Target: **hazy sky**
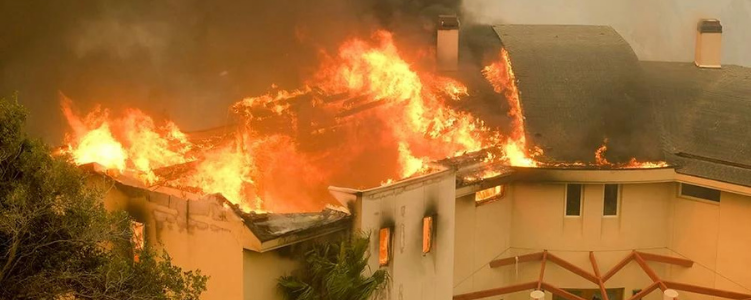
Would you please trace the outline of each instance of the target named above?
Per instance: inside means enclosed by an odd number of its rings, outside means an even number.
[[[521,24],[570,24],[609,25],[613,27],[627,40],[641,60],[672,61],[693,61],[694,54],[695,32],[697,21],[702,18],[718,18],[723,26],[722,63],[751,67],[751,0],[565,0],[463,0],[464,13],[479,22],[494,24],[510,23]]]

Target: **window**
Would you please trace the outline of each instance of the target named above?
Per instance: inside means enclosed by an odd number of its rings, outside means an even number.
[[[581,208],[582,184],[567,184],[566,189],[566,193],[565,216],[581,216]]]
[[[717,202],[720,202],[720,191],[715,189],[707,188],[690,184],[680,183],[680,195],[686,197]]]
[[[493,201],[499,199],[503,197],[505,192],[505,185],[500,185],[494,187],[482,190],[475,193],[475,198],[476,204],[481,204]]]
[[[387,266],[389,262],[390,257],[391,237],[391,228],[381,228],[379,232],[379,266]]]
[[[618,216],[619,185],[615,184],[606,184],[604,187],[604,199],[603,212],[603,216]]]
[[[131,228],[133,232],[132,238],[133,250],[134,260],[138,262],[141,250],[143,250],[145,241],[144,236],[144,224],[136,221],[131,221]]]
[[[423,245],[422,250],[424,255],[430,252],[432,247],[433,233],[433,216],[427,216],[423,218]]]

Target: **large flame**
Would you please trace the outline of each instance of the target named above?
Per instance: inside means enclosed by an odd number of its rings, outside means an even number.
[[[472,115],[452,108],[452,104],[463,101],[469,94],[468,87],[455,79],[419,71],[403,59],[389,32],[377,31],[370,40],[354,39],[344,42],[335,55],[324,55],[320,69],[300,89],[283,90],[274,86],[268,94],[243,99],[232,106],[239,123],[229,138],[204,141],[183,133],[175,124],[168,121],[159,124],[139,110],[128,110],[113,118],[107,110],[96,109],[84,117],[74,114],[70,100],[63,98],[62,109],[73,131],[67,137],[66,150],[77,164],[95,162],[124,173],[132,173],[146,185],[167,185],[204,194],[218,193],[245,210],[285,212],[314,211],[333,203],[326,189],[329,184],[363,187],[376,185],[388,178],[403,178],[431,171],[428,162],[485,149],[494,149],[499,155],[489,154],[484,161],[514,166],[533,167],[547,165],[537,160],[543,151],[526,143],[523,113],[517,85],[508,53],[502,50],[499,59],[482,70],[483,75],[508,102],[512,129],[506,136],[490,129]],[[657,167],[634,160],[618,167]],[[499,175],[497,171],[489,169],[479,179]],[[597,157],[605,157],[603,147]]]
[[[450,108],[449,103],[459,101],[469,95],[467,87],[455,79],[419,72],[403,59],[388,32],[377,31],[371,41],[353,39],[344,43],[336,55],[324,57],[321,67],[305,86],[291,91],[274,89],[267,94],[244,99],[232,106],[242,122],[233,139],[209,149],[198,149],[172,122],[158,128],[152,119],[137,110],[127,110],[122,117],[111,118],[106,111],[96,110],[83,119],[73,113],[68,100],[63,101],[63,110],[73,131],[68,141],[69,149],[76,163],[97,162],[109,168],[133,172],[147,184],[166,184],[196,190],[203,193],[219,193],[232,202],[250,211],[303,211],[319,209],[329,201],[325,186],[333,181],[358,186],[374,185],[386,178],[402,178],[428,171],[427,162],[479,150],[497,144],[498,136],[473,116]],[[160,178],[155,169],[192,162],[188,171],[177,178]],[[361,173],[353,176],[354,169],[362,169]]]
[[[66,137],[68,144],[68,150],[76,164],[96,162],[108,168],[120,171],[133,170],[139,178],[147,182],[152,182],[157,179],[152,170],[158,168],[183,163],[194,159],[187,155],[191,147],[186,138],[185,134],[180,131],[174,123],[167,122],[158,128],[152,118],[137,110],[127,110],[123,116],[116,118],[112,118],[107,110],[96,109],[83,118],[74,113],[69,99],[62,96],[62,110],[68,122],[73,129],[73,133]]]
[[[509,105],[509,110],[508,115],[512,120],[510,133],[501,146],[503,148],[504,158],[511,166],[535,167],[541,164],[532,157],[542,155],[542,150],[537,148],[530,150],[527,145],[526,139],[523,113],[517,83],[508,53],[505,49],[501,49],[499,60],[485,67],[482,71],[487,80],[493,85],[495,92],[503,94]]]

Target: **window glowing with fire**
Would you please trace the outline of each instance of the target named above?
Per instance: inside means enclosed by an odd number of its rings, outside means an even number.
[[[483,203],[498,199],[503,197],[505,192],[505,185],[497,185],[499,186],[492,187],[487,189],[481,190],[475,193],[475,199],[476,203]]]
[[[432,248],[433,238],[434,216],[427,216],[423,218],[423,240],[422,251],[424,255],[430,252]]]
[[[144,235],[145,230],[144,229],[144,224],[136,221],[131,221],[131,228],[133,233],[132,240],[134,254],[134,258],[137,262],[139,258],[139,253],[143,250],[145,242]]]
[[[391,244],[391,228],[381,228],[379,232],[379,266],[387,266],[390,260]]]

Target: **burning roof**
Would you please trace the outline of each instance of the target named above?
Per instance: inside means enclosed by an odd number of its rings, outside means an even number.
[[[237,125],[194,133],[185,133],[169,120],[160,124],[136,109],[112,115],[107,110],[97,110],[82,117],[75,113],[69,100],[63,100],[63,110],[73,131],[68,138],[69,145],[64,149],[79,164],[96,162],[121,172],[130,172],[146,187],[169,187],[198,194],[220,194],[246,212],[317,212],[329,205],[339,205],[329,195],[325,187],[331,184],[360,188],[374,186],[393,178],[400,179],[455,167],[463,181],[473,182],[506,174],[510,166],[541,167],[653,168],[666,166],[665,162],[645,163],[632,158],[623,163],[607,161],[605,148],[621,144],[616,135],[609,143],[587,149],[590,163],[557,160],[554,154],[562,152],[539,139],[540,132],[531,141],[528,127],[541,129],[537,108],[551,106],[550,102],[562,97],[551,90],[546,101],[533,91],[530,98],[519,90],[536,82],[526,56],[520,55],[521,72],[516,66],[512,34],[506,49],[485,56],[490,58],[481,63],[466,54],[458,75],[450,78],[411,64],[403,58],[415,54],[398,51],[389,32],[378,31],[369,39],[354,39],[344,42],[336,55],[323,55],[321,67],[304,86],[290,91],[274,87],[266,94],[241,100],[232,106]],[[472,111],[477,102],[508,108],[500,122],[483,121],[483,112]],[[525,118],[528,105],[534,118]]]
[[[230,202],[220,194],[199,194],[184,190],[161,186],[155,187],[147,187],[143,185],[141,180],[125,174],[112,174],[111,170],[95,163],[81,165],[82,169],[105,178],[115,190],[123,193],[129,198],[128,203],[119,203],[137,217],[147,212],[137,208],[133,202],[142,199],[157,206],[162,206],[164,209],[155,209],[153,213],[157,219],[170,219],[189,229],[193,226],[202,227],[210,226],[197,220],[195,216],[206,215],[217,221],[222,221],[230,223],[213,229],[218,230],[238,230],[230,224],[237,222],[242,223],[244,228],[249,231],[250,235],[238,233],[239,236],[248,236],[248,240],[243,242],[246,249],[262,252],[271,250],[301,241],[321,236],[348,228],[350,220],[350,215],[348,211],[331,207],[327,207],[318,212],[280,214],[276,213],[265,213],[247,212],[238,206]],[[168,211],[174,211],[178,214],[167,218]]]

